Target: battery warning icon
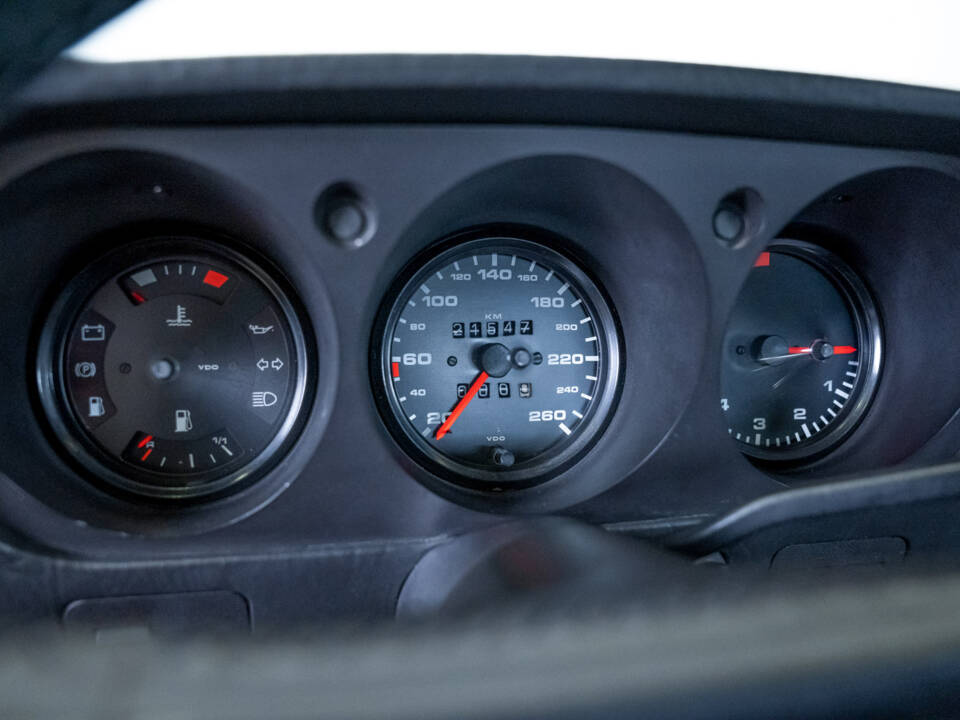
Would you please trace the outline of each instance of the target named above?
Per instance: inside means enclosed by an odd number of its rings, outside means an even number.
[[[97,342],[105,340],[105,326],[102,324],[97,324],[93,325],[83,324],[81,327],[81,341],[86,342]]]

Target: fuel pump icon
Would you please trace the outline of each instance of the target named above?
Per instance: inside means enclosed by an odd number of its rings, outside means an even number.
[[[193,427],[190,410],[182,409],[175,410],[175,432],[179,433],[192,431]]]

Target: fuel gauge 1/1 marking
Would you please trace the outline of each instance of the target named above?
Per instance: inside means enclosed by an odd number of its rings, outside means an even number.
[[[880,375],[881,339],[878,313],[864,285],[838,257],[815,245],[791,240],[779,240],[758,258],[738,298],[727,329],[723,347],[721,408],[728,423],[728,432],[746,454],[763,459],[793,461],[811,458],[832,449],[850,433],[867,409]]]

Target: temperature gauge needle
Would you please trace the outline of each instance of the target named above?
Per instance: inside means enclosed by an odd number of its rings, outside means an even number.
[[[436,439],[439,440],[447,433],[467,406],[477,393],[482,385],[488,380],[489,376],[487,372],[482,371],[473,382],[471,386],[436,432]]]

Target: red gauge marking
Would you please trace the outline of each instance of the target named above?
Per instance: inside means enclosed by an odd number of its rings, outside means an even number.
[[[392,373],[392,377],[394,378],[398,378],[400,373],[399,372],[399,363],[397,362],[393,362],[391,367]]]
[[[153,435],[147,435],[139,442],[137,446],[138,448],[142,448],[146,446],[148,442],[149,442],[153,439]]]
[[[450,429],[479,390],[482,385],[488,380],[489,376],[487,372],[482,371],[473,382],[463,397],[457,404],[446,420],[438,429],[436,435],[436,439],[441,439]]]
[[[146,452],[144,454],[141,459],[141,461],[145,461],[152,452],[154,448],[148,448]]]
[[[755,262],[754,267],[770,267],[770,252],[765,251],[760,253]]]
[[[216,288],[222,287],[229,279],[227,276],[213,270],[208,270],[204,278],[203,282]]]
[[[146,298],[137,292],[135,291],[130,291],[130,295],[136,304],[141,304],[146,302]]]
[[[793,354],[812,353],[812,348],[810,347],[788,347],[788,354]]]

